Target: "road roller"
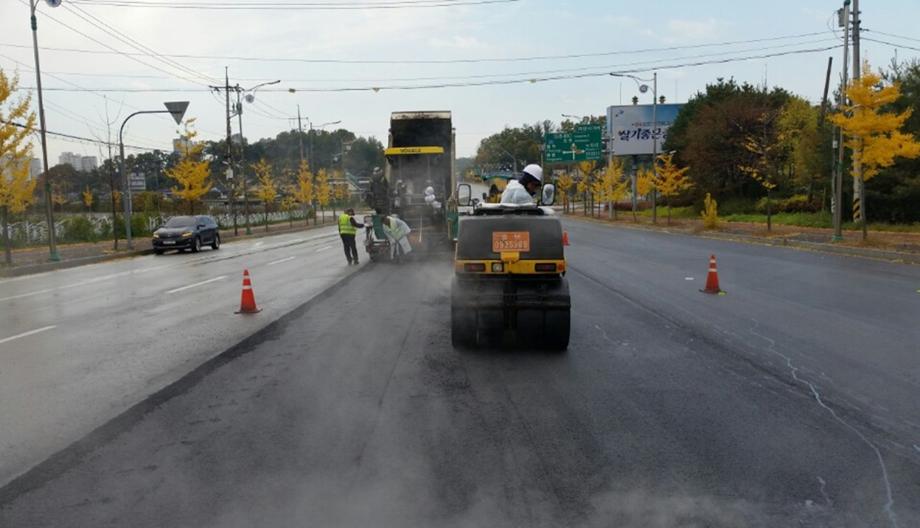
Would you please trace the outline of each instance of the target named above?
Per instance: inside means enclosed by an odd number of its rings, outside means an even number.
[[[481,204],[471,214],[460,219],[451,291],[451,335],[453,347],[462,348],[485,347],[513,347],[565,351],[569,343],[571,302],[567,280],[563,230],[560,219],[548,207]]]

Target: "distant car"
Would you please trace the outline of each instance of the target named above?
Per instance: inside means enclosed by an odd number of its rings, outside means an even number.
[[[168,250],[175,249],[181,252],[188,248],[193,252],[198,252],[205,244],[216,250],[220,248],[220,237],[218,225],[211,216],[199,215],[201,216],[176,216],[171,218],[162,226],[154,232],[152,242],[155,253],[159,255]]]

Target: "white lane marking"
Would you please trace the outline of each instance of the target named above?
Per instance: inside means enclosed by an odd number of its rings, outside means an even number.
[[[207,284],[226,279],[228,277],[225,275],[221,276],[182,287],[176,288],[165,292],[169,294],[175,293]]]
[[[0,344],[12,341],[18,339],[36,334],[50,330],[56,328],[56,324],[29,331],[2,339],[0,339]]]
[[[255,243],[254,243],[252,247],[254,248],[258,248],[264,245],[264,241],[260,241]]]
[[[913,444],[914,449],[920,452],[920,445],[917,444]]]
[[[696,279],[693,277],[685,277],[684,280],[687,281],[692,281]]]
[[[291,256],[286,258],[285,258],[268,263],[267,266],[271,266],[285,262],[290,261],[295,259],[297,257]]]
[[[332,246],[330,245],[325,245],[327,246],[323,246],[315,250],[317,251],[314,252],[321,252],[332,248]]]

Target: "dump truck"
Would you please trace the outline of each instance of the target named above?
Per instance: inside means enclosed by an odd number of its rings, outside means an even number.
[[[457,207],[454,195],[457,183],[455,172],[455,135],[450,111],[404,111],[391,113],[388,145],[385,151],[386,163],[382,173],[373,175],[366,201],[377,213],[371,222],[377,224],[377,215],[396,215],[408,224],[412,231],[410,239],[414,252],[425,254],[440,251],[449,251],[456,239],[457,225]],[[370,231],[365,246],[372,260],[386,258],[390,251],[390,241],[379,237],[380,229]]]
[[[451,287],[451,337],[453,346],[461,348],[484,346],[522,346],[530,348],[565,351],[569,344],[571,303],[566,273],[565,246],[567,239],[559,219],[550,208],[531,205],[480,204],[471,215],[460,218],[453,279]],[[552,205],[554,188],[548,184],[544,188],[542,204]],[[465,203],[469,194],[462,183],[458,202]]]

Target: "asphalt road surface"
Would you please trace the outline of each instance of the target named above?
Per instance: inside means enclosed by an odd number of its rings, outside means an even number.
[[[152,255],[0,281],[0,406],[0,486],[213,356],[219,354],[344,277],[348,271],[335,228],[329,227],[226,244],[216,251],[206,248],[200,253]],[[243,268],[251,271],[256,301],[264,311],[255,316],[234,315],[239,306]]]
[[[448,261],[368,267],[237,347],[229,356],[134,414],[0,490],[0,526],[524,526],[790,526],[920,526],[920,293],[920,267],[570,222],[569,277],[573,302],[572,342],[566,354],[490,350],[456,351],[450,347],[448,292],[451,269]],[[717,255],[724,297],[700,294],[711,252]]]

